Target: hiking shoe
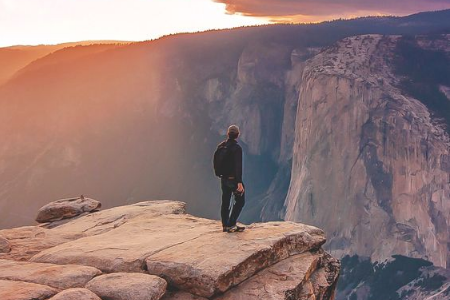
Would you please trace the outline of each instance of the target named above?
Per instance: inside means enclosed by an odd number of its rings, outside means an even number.
[[[245,227],[244,226],[240,226],[236,225],[236,229],[237,227],[236,231],[239,232],[241,232],[245,230]]]
[[[230,233],[237,232],[241,232],[245,230],[245,227],[235,225],[230,227],[229,227],[227,232]]]
[[[228,227],[227,231],[228,233],[232,233],[237,231],[237,227],[235,224],[234,226]]]
[[[228,232],[228,231],[230,227],[224,226],[223,227],[223,232]]]

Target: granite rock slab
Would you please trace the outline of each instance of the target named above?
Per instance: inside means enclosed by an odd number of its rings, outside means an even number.
[[[47,299],[57,293],[57,290],[44,285],[37,284],[18,281],[0,280],[0,300],[42,300]]]
[[[52,300],[103,300],[95,294],[89,290],[84,288],[72,288],[63,291],[49,299]]]
[[[289,222],[270,222],[268,223],[257,223],[249,226],[244,232],[231,234],[225,233],[204,234],[195,239],[174,245],[148,256],[146,260],[148,273],[166,278],[170,285],[187,292],[204,297],[210,297],[218,293],[224,292],[232,286],[236,285],[250,277],[258,271],[274,264],[293,255],[319,248],[325,241],[324,232],[317,228],[301,224]]]
[[[78,287],[84,287],[86,283],[95,277],[101,274],[101,271],[92,267],[73,265],[58,265],[42,263],[24,262],[20,262],[9,260],[0,260],[0,279],[7,280],[21,281],[46,285],[58,289],[64,289]]]
[[[85,287],[90,290],[101,298],[111,300],[157,300],[161,298],[166,291],[167,285],[166,281],[156,276],[138,273],[116,273],[112,274],[108,274],[99,276],[90,281]]]
[[[80,197],[60,199],[49,203],[40,208],[37,215],[36,220],[37,222],[42,223],[50,222],[73,217],[77,216],[83,213],[88,212],[94,211],[100,209],[101,205],[99,201],[81,196]]]

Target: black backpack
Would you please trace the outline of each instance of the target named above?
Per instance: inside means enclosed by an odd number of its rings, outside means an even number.
[[[231,151],[231,144],[225,142],[221,142],[218,146],[215,152],[214,153],[213,163],[215,174],[216,176],[221,177],[225,173],[227,161],[230,155]]]

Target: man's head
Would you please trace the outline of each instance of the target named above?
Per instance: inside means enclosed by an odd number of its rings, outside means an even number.
[[[240,134],[239,127],[236,125],[232,125],[228,127],[227,134],[230,139],[236,139],[239,135]]]

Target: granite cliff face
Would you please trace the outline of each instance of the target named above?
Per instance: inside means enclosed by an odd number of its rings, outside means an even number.
[[[357,254],[362,256],[371,257],[373,261],[382,261],[394,254],[423,258],[445,268],[450,262],[449,248],[450,198],[450,138],[446,126],[421,99],[415,99],[402,88],[402,76],[395,75],[394,64],[402,38],[398,36],[364,35],[344,39],[307,61],[304,68],[297,70],[301,76],[295,130],[291,179],[289,189],[281,215],[287,220],[305,222],[322,226],[329,235],[328,249],[335,255]],[[416,46],[434,51],[442,51],[446,56],[450,51],[450,35],[437,37],[416,37]]]
[[[305,299],[333,300],[340,266],[339,262],[320,248],[325,241],[324,232],[316,227],[290,222],[255,223],[249,226],[245,232],[231,234],[222,232],[220,221],[199,218],[185,213],[185,203],[165,200],[155,200],[89,213],[80,211],[80,216],[47,223],[40,225],[0,230],[1,241],[9,246],[0,250],[0,299],[6,300],[59,299],[97,299],[138,300],[239,299]],[[72,199],[65,199],[54,204],[60,207],[63,201],[66,207],[59,209],[59,214],[64,216],[69,205],[80,206]],[[54,206],[50,220],[57,212],[58,208]],[[76,200],[89,204],[88,200]]]

